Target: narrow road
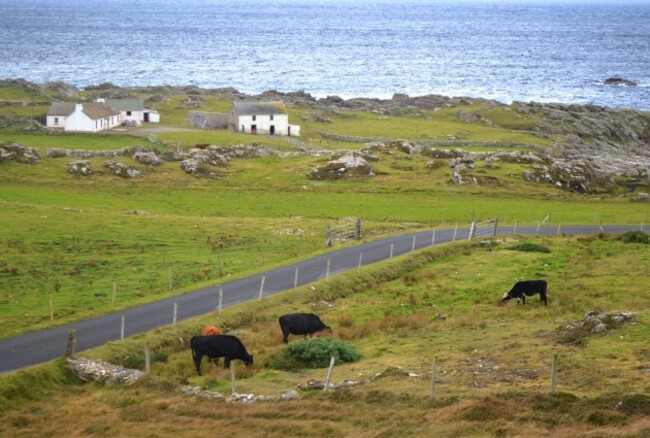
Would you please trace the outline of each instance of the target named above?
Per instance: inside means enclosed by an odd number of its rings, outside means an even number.
[[[74,329],[77,333],[76,351],[80,352],[121,338],[122,318],[124,317],[124,337],[144,332],[173,323],[175,303],[177,311],[177,322],[217,310],[219,302],[219,289],[223,291],[222,307],[225,307],[259,298],[263,276],[264,280],[263,295],[267,296],[291,289],[296,285],[300,286],[353,269],[390,258],[391,254],[395,256],[436,244],[468,239],[469,229],[445,229],[404,234],[330,252],[326,254],[243,278],[204,288],[194,292],[89,319],[83,320],[52,328],[0,340],[0,374],[48,361],[63,355],[65,349],[69,330]],[[609,233],[620,233],[630,230],[639,230],[637,226],[563,226],[561,232],[572,235],[595,234],[602,231]],[[556,235],[558,226],[520,227],[515,230],[519,234]],[[499,227],[497,235],[513,234],[513,227]]]

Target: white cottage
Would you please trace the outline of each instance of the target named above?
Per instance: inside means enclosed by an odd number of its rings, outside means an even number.
[[[160,117],[158,112],[154,110],[144,108],[142,100],[138,98],[126,98],[124,99],[97,99],[97,102],[104,102],[121,112],[123,124],[132,126],[136,126],[144,122],[151,123],[160,123]]]
[[[66,131],[95,132],[109,129],[118,126],[122,123],[122,118],[120,112],[105,103],[98,102],[88,103],[58,102],[53,102],[46,115],[46,126],[52,128]]]
[[[229,128],[236,131],[249,134],[300,136],[300,126],[296,125],[290,125],[287,107],[283,102],[255,102],[235,101],[232,106],[229,117]]]

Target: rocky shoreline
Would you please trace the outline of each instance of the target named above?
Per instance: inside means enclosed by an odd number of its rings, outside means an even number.
[[[38,85],[19,78],[0,80],[0,86],[20,87],[36,95],[34,100],[55,99],[76,100],[90,93],[95,97],[111,98],[130,97],[137,94],[147,96],[145,104],[151,108],[175,95],[182,94],[187,96],[181,103],[189,109],[199,106],[208,95],[228,100],[281,100],[289,105],[307,109],[304,119],[328,123],[335,116],[351,117],[349,112],[366,111],[389,117],[403,115],[418,117],[426,112],[463,105],[456,113],[458,120],[467,123],[477,123],[492,127],[501,127],[492,115],[492,111],[510,112],[515,120],[527,120],[526,133],[554,141],[550,148],[543,149],[535,145],[471,142],[494,148],[494,154],[501,154],[504,148],[512,147],[531,149],[540,160],[525,179],[532,181],[544,181],[566,189],[585,192],[600,191],[592,181],[610,182],[617,178],[630,187],[650,186],[650,113],[636,110],[620,110],[592,105],[574,105],[528,102],[514,102],[509,105],[491,100],[463,97],[449,97],[437,95],[415,96],[396,94],[390,99],[356,98],[349,99],[333,96],[318,99],[303,91],[285,93],[272,90],[253,96],[244,94],[233,88],[204,89],[194,86],[159,86],[122,88],[109,83],[86,87],[82,90],[68,84],[57,82]],[[405,139],[367,138],[346,138],[322,132],[322,138],[340,141],[362,141],[368,144],[397,141],[410,147],[421,147],[451,149],[467,146],[466,140],[453,138],[433,142],[418,142]],[[205,157],[203,152],[188,157],[184,169],[193,174],[203,161],[215,165],[223,164],[225,151],[213,151],[214,157]],[[208,176],[216,177],[218,173],[208,170]],[[468,110],[467,105],[476,106],[477,110]],[[10,122],[0,120],[0,127]]]

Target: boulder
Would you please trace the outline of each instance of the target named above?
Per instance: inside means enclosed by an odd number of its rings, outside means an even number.
[[[0,143],[0,163],[7,161],[14,161],[25,164],[34,164],[39,162],[39,154],[38,149],[26,146],[13,142]]]
[[[154,166],[159,166],[162,162],[161,158],[157,154],[153,152],[137,152],[133,155],[133,159],[144,164]]]
[[[621,86],[636,86],[639,84],[635,82],[630,80],[619,77],[610,77],[604,81],[604,84],[608,85]]]
[[[68,172],[74,175],[83,177],[92,175],[94,173],[90,167],[88,160],[75,160],[68,163]]]

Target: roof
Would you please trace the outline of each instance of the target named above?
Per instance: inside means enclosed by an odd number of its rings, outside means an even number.
[[[83,113],[93,120],[97,120],[102,118],[120,114],[120,112],[109,105],[105,103],[94,103],[82,103]],[[75,110],[77,103],[71,102],[53,102],[47,112],[48,116],[69,116],[76,111]]]
[[[143,111],[144,108],[141,100],[137,98],[127,98],[125,99],[106,99],[105,103],[116,109],[120,111]]]
[[[114,115],[119,115],[120,112],[109,105],[105,103],[95,102],[97,103],[87,103],[83,104],[83,113],[93,120],[95,120]]]
[[[74,112],[76,103],[72,102],[53,102],[47,112],[47,116],[68,116]]]
[[[240,115],[274,115],[287,114],[288,112],[286,105],[282,101],[270,102],[257,102],[235,101],[233,104],[233,111]]]

